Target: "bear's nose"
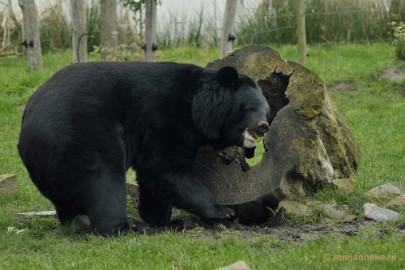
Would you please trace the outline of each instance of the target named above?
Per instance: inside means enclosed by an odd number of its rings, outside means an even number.
[[[264,134],[268,132],[269,130],[269,124],[265,121],[261,121],[260,123],[259,121],[258,127],[258,131],[259,129],[260,133]]]

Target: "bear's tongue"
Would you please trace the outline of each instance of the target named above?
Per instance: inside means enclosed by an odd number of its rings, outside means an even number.
[[[244,139],[243,143],[243,147],[248,148],[252,148],[256,147],[257,142],[253,135],[246,129],[243,133]]]

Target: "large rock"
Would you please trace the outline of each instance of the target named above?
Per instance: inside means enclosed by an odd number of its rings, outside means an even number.
[[[251,46],[236,51],[223,59],[209,64],[209,68],[218,69],[224,66],[233,66],[240,72],[250,76],[258,82],[272,110],[269,122],[271,123],[270,130],[264,137],[263,145],[265,150],[262,160],[258,165],[251,168],[247,165],[241,148],[233,147],[223,152],[216,152],[209,148],[201,148],[195,162],[194,171],[197,176],[213,193],[217,202],[227,205],[238,205],[253,201],[260,202],[265,206],[273,205],[285,197],[294,194],[304,195],[310,189],[330,184],[337,179],[352,179],[359,163],[360,155],[359,148],[346,122],[331,100],[324,84],[318,76],[298,63],[288,61],[282,58],[277,51],[265,46]]]

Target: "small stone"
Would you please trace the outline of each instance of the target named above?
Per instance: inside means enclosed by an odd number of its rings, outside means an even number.
[[[298,216],[310,216],[312,213],[311,209],[305,204],[300,202],[289,199],[283,199],[279,204],[279,208],[284,208],[287,216],[293,215]]]
[[[17,213],[17,217],[16,217],[18,222],[21,222],[27,219],[37,217],[56,217],[56,211],[41,211],[39,212],[27,212]]]
[[[71,225],[73,227],[76,232],[81,231],[87,230],[91,228],[91,223],[89,217],[86,215],[78,215],[74,218],[73,219]]]
[[[289,177],[283,177],[280,183],[280,189],[283,195],[287,197],[292,197],[290,196],[297,195],[303,197],[307,194],[306,193],[304,189],[304,182],[300,180],[293,179]]]
[[[216,228],[220,230],[226,230],[227,229],[225,225],[221,223],[217,223],[215,224],[215,228]]]
[[[356,181],[352,178],[343,178],[339,179],[334,179],[332,183],[338,190],[345,194],[349,193],[355,189],[356,187]]]
[[[135,199],[139,198],[139,187],[136,181],[132,180],[128,180],[126,183],[127,191],[127,195],[131,197],[131,198],[135,200]]]
[[[331,204],[325,204],[320,207],[325,215],[330,218],[344,222],[350,222],[354,221],[357,217],[355,215],[351,215],[341,210],[337,209],[335,205]]]
[[[14,174],[2,174],[4,175],[0,175],[0,196],[4,196],[14,194],[17,192],[17,182],[16,175]]]
[[[400,214],[391,210],[383,208],[381,208],[374,204],[371,203],[367,203],[363,205],[364,214],[366,218],[380,222],[383,222],[398,218]]]
[[[401,193],[399,189],[399,188],[392,184],[388,183],[387,183],[369,190],[366,194],[369,197],[379,197],[389,195],[389,194],[400,195]]]
[[[324,215],[328,218],[335,220],[338,220],[344,222],[350,222],[354,221],[357,217],[355,215],[351,215],[342,210],[338,209],[336,205],[337,204],[330,203],[326,203],[319,201],[308,201],[306,202],[309,206],[320,209]]]
[[[405,194],[402,194],[400,195],[396,198],[390,201],[386,204],[387,207],[398,208],[404,208],[405,206]]]
[[[245,263],[247,262],[242,261],[238,261],[233,264],[223,267],[216,269],[219,270],[251,270],[251,268]]]

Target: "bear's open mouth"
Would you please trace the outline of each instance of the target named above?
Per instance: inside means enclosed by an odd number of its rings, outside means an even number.
[[[257,143],[257,140],[259,136],[257,134],[253,133],[247,129],[245,129],[243,133],[244,140],[243,143],[243,147],[248,148],[252,148],[256,147]]]

